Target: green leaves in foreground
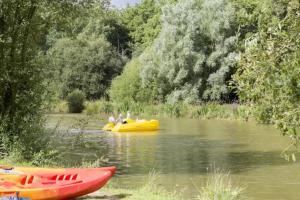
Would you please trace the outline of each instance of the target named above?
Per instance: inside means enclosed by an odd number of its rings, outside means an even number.
[[[10,155],[14,154],[21,158],[29,160],[34,156],[34,154],[47,146],[47,139],[40,136],[44,133],[43,126],[43,120],[41,112],[41,108],[46,88],[43,81],[45,68],[36,61],[36,57],[39,53],[39,45],[45,29],[43,16],[40,12],[45,5],[50,8],[52,4],[42,1],[31,1],[27,0],[21,1],[15,1],[5,0],[0,2],[0,98],[0,145],[3,146],[3,150],[6,155]]]
[[[299,35],[300,23],[299,11],[300,7],[299,1],[289,0],[282,0],[274,2],[269,0],[264,0],[257,9],[261,10],[260,15],[257,33],[252,35],[248,39],[248,45],[239,65],[238,71],[234,78],[241,99],[251,102],[254,106],[257,119],[263,122],[275,123],[282,133],[290,138],[293,146],[297,146],[299,140],[298,129],[300,125],[300,39]],[[267,7],[272,9],[264,9]]]

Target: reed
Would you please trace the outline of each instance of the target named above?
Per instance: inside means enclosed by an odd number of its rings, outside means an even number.
[[[247,105],[233,104],[221,104],[212,102],[203,104],[194,105],[181,103],[173,104],[147,104],[132,102],[131,103],[125,102],[110,102],[103,100],[99,100],[95,101],[89,101],[85,102],[85,108],[84,112],[88,115],[102,114],[123,113],[130,111],[132,115],[143,117],[164,117],[185,118],[208,119],[221,119],[240,120],[244,120],[246,121],[252,117],[250,109]],[[58,103],[50,113],[67,113],[67,107],[66,103],[62,101]]]
[[[195,198],[198,200],[240,200],[245,199],[243,192],[244,190],[243,188],[239,186],[235,186],[232,184],[231,177],[229,173],[223,173],[217,170],[212,173],[208,179],[205,187],[202,187],[199,191],[199,195]]]
[[[121,199],[128,200],[146,200],[144,199],[151,200],[183,200],[183,199],[179,193],[173,192],[169,192],[157,184],[157,183],[159,176],[158,174],[154,172],[155,173],[150,173],[149,175],[144,182],[145,183],[141,186],[136,188],[128,188],[120,187],[120,186],[117,182],[113,182],[109,184],[102,190],[106,197],[109,197],[106,199],[118,199],[118,198],[115,197],[123,197],[119,199]],[[92,197],[88,199],[93,199],[93,195]]]

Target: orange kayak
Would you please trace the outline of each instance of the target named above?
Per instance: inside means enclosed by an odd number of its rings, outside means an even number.
[[[91,193],[99,189],[106,184],[115,172],[116,168],[114,167],[98,168],[76,169],[58,169],[36,168],[30,168],[16,167],[11,169],[0,169],[0,199],[44,200],[56,200],[71,199]]]

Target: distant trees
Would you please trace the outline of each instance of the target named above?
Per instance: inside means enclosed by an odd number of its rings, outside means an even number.
[[[299,35],[300,22],[299,15],[300,6],[298,0],[158,0],[144,0],[138,5],[121,10],[111,9],[108,0],[59,1],[37,0],[1,0],[0,5],[0,145],[4,147],[5,153],[16,152],[28,159],[42,148],[40,134],[43,130],[42,110],[50,90],[62,99],[75,90],[81,90],[88,99],[108,98],[108,94],[113,100],[127,102],[158,103],[162,102],[175,103],[179,102],[192,103],[211,101],[228,102],[236,92],[241,101],[251,104],[254,112],[259,120],[276,124],[296,145],[299,139],[298,132],[300,113]],[[131,59],[124,68],[125,63]]]
[[[144,49],[152,44],[153,40],[157,37],[160,32],[161,28],[160,18],[161,14],[161,5],[159,1],[153,0],[143,0],[141,3],[133,7],[129,7],[122,11],[122,20],[124,24],[128,28],[130,32],[129,34],[132,40],[132,46],[133,50],[140,54]]]
[[[141,57],[142,68],[141,75],[143,86],[147,87],[152,84],[157,85],[158,97],[164,101],[173,102],[183,101],[190,103],[211,100],[227,100],[230,92],[228,86],[228,82],[234,70],[238,55],[235,51],[235,47],[237,40],[235,23],[234,18],[235,13],[233,8],[229,2],[225,0],[206,0],[202,1],[196,0],[187,1],[183,0],[175,4],[164,7],[162,18],[162,29],[160,34],[150,49],[145,51]]]
[[[79,9],[80,16],[73,21],[73,25],[68,25],[63,29],[55,27],[48,36],[49,46],[51,47],[47,52],[47,58],[49,65],[53,72],[53,78],[59,82],[60,87],[53,87],[60,98],[64,98],[75,89],[79,89],[85,93],[87,99],[98,99],[107,97],[107,89],[110,85],[111,80],[116,76],[121,73],[127,59],[126,56],[130,56],[131,50],[128,51],[130,39],[127,28],[121,22],[117,12],[109,9],[106,3],[93,2]]]
[[[61,85],[59,89],[62,98],[64,98],[75,89],[78,89],[85,92],[87,99],[98,99],[102,97],[106,97],[106,91],[109,86],[112,79],[121,72],[124,64],[124,60],[116,50],[106,39],[103,35],[93,36],[83,34],[74,39],[68,38],[58,39],[55,44],[48,52],[47,56],[51,65],[55,71],[55,76],[57,80]]]
[[[154,103],[154,101],[157,95],[154,89],[150,87],[152,86],[144,87],[143,88],[141,80],[140,73],[142,67],[140,62],[139,59],[133,59],[129,62],[128,62],[123,71],[121,75],[115,78],[112,82],[111,89],[110,87],[109,93],[109,97],[110,95],[112,101],[116,102],[120,102],[128,104],[135,102],[146,103]]]

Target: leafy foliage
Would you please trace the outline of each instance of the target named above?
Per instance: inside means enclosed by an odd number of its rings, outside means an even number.
[[[152,92],[153,90],[149,84],[148,87],[142,87],[142,84],[141,79],[139,75],[140,74],[141,64],[139,60],[140,59],[134,59],[126,65],[122,74],[114,79],[111,86],[109,93],[110,93],[110,99],[115,102],[131,103],[136,102],[141,102],[146,103],[153,102],[156,96],[157,95]]]
[[[152,47],[142,55],[142,69],[141,76],[144,87],[154,83],[157,87],[158,93],[165,100],[172,103],[182,101],[190,103],[205,100],[222,100],[227,99],[230,92],[227,85],[236,63],[237,54],[233,51],[237,40],[234,29],[234,10],[230,3],[224,0],[204,1],[193,0],[188,2],[183,0],[174,5],[169,5],[164,8],[162,16],[162,30],[159,36],[155,41]]]
[[[113,77],[121,72],[123,65],[123,59],[106,39],[104,36],[96,37],[87,37],[83,34],[74,39],[65,38],[58,40],[54,46],[48,51],[48,57],[53,67],[56,71],[56,75],[59,79],[58,81],[62,83],[61,93],[64,98],[71,92],[76,89],[79,89],[85,92],[88,99],[97,99],[106,96],[106,91]]]
[[[67,99],[69,111],[71,113],[80,113],[82,112],[84,108],[85,94],[81,91],[77,89],[76,89],[67,96]]]
[[[50,18],[48,15],[52,10],[52,6],[56,6],[58,2],[54,1],[50,3],[47,1],[31,1],[27,0],[19,1],[1,0],[0,19],[0,112],[0,143],[7,155],[16,154],[25,159],[31,159],[33,155],[47,146],[48,139],[41,137],[43,130],[43,119],[41,113],[41,108],[46,87],[43,83],[43,79],[45,68],[39,65],[35,58],[39,53],[40,45],[43,40],[43,36],[46,29],[45,21]],[[43,7],[48,7],[50,10],[45,11]]]
[[[300,124],[300,70],[299,66],[300,62],[299,57],[300,53],[299,44],[299,34],[300,22],[299,13],[300,5],[298,1],[290,0],[283,0],[277,1],[265,0],[260,3],[256,9],[261,12],[258,21],[258,28],[257,33],[253,34],[247,38],[248,41],[245,52],[240,62],[238,71],[234,78],[240,96],[243,100],[252,102],[258,119],[264,122],[268,122],[275,123],[282,131],[284,135],[288,135],[292,140],[292,144],[296,145],[299,138],[297,130]],[[266,11],[265,7],[272,8]]]
[[[146,47],[150,46],[154,40],[160,32],[161,28],[160,18],[161,12],[161,5],[155,0],[143,0],[141,3],[133,7],[129,7],[123,11],[122,16],[123,22],[129,30],[129,34],[132,39],[135,51],[139,52],[143,51]]]

